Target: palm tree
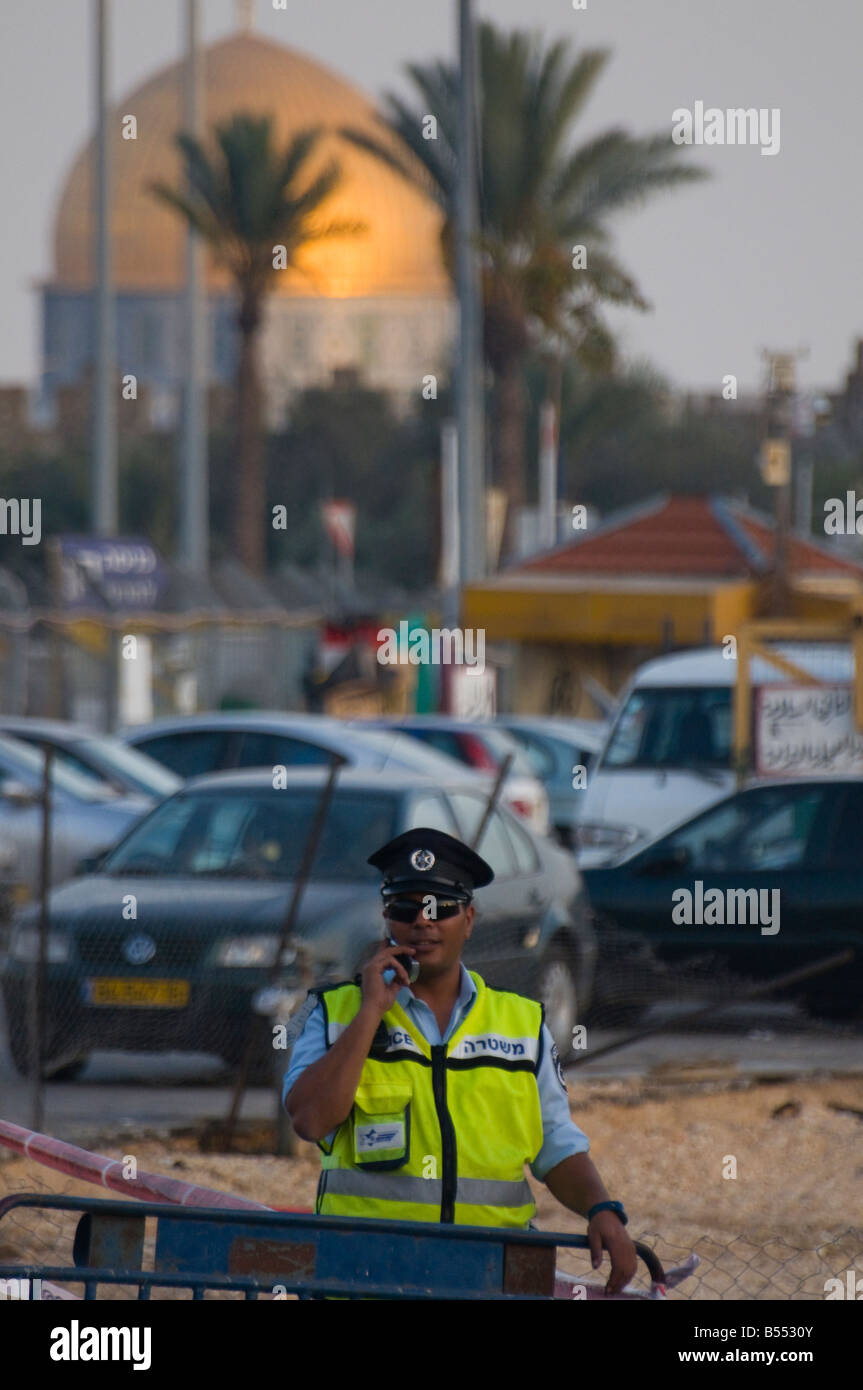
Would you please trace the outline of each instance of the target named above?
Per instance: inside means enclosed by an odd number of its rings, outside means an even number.
[[[614,128],[571,151],[571,133],[611,55],[596,49],[574,56],[565,39],[545,47],[541,38],[524,32],[502,33],[486,21],[479,28],[480,245],[483,282],[485,355],[494,377],[493,452],[497,480],[508,494],[510,518],[524,498],[526,401],[523,370],[526,354],[535,346],[547,353],[556,375],[563,354],[590,370],[608,370],[614,364],[614,341],[599,312],[602,302],[648,308],[635,282],[611,253],[608,220],[615,212],[639,204],[652,193],[703,177],[703,171],[679,163],[680,151],[668,135],[636,137]],[[440,60],[428,65],[411,65],[406,69],[418,96],[414,104],[389,93],[384,100],[381,141],[350,129],[340,132],[431,193],[445,214],[441,243],[446,264],[453,274],[457,145],[458,69]],[[394,131],[416,159],[402,159],[390,142]],[[436,138],[428,139],[424,113],[436,114]]]
[[[239,113],[215,129],[213,149],[185,133],[175,137],[184,159],[184,181],[181,189],[153,183],[152,192],[176,210],[199,233],[218,263],[228,270],[236,287],[239,351],[236,381],[237,409],[237,465],[235,473],[234,548],[241,561],[255,574],[263,571],[266,488],[258,343],[265,298],[280,270],[295,267],[298,253],[311,241],[361,230],[360,223],[322,223],[315,217],[340,181],[341,169],[333,160],[312,177],[306,169],[323,132],[316,128],[300,132],[281,150],[275,146],[272,118]],[[276,246],[285,246],[286,256],[278,271],[274,265]]]

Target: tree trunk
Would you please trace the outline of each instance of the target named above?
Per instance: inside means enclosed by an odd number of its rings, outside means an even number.
[[[236,426],[237,452],[234,482],[234,550],[239,560],[252,574],[263,575],[265,558],[264,529],[266,522],[266,493],[264,439],[262,425],[262,404],[257,355],[260,309],[257,299],[250,295],[243,299],[237,320],[240,337],[240,347],[237,377],[237,421]]]
[[[525,459],[526,397],[520,359],[513,357],[508,360],[496,374],[493,429],[494,451],[494,467],[496,484],[506,492],[507,508],[501,551],[502,562],[513,557],[516,543],[516,513],[525,503]]]

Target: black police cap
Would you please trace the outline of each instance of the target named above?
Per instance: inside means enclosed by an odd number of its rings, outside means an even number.
[[[453,836],[432,828],[416,828],[401,834],[370,856],[367,862],[380,870],[384,876],[381,892],[386,896],[404,892],[432,892],[470,898],[476,888],[487,885],[495,878],[491,867],[475,852]]]

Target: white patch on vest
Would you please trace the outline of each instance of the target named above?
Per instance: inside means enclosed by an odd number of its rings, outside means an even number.
[[[419,1056],[424,1055],[422,1050],[405,1030],[400,1028],[388,1030],[388,1043],[385,1051],[389,1052],[406,1050],[414,1053]],[[329,1045],[332,1046],[350,1024],[330,1022],[328,1028],[328,1035]]]
[[[355,1126],[356,1153],[366,1153],[381,1150],[402,1150],[405,1146],[405,1129],[404,1122],[400,1120],[391,1122],[363,1124]]]
[[[538,1055],[538,1037],[509,1038],[495,1033],[466,1035],[448,1055],[452,1058],[463,1059],[482,1057],[498,1057],[503,1059],[536,1062]]]
[[[399,1027],[388,1031],[388,1042],[386,1052],[407,1050],[419,1055],[423,1055],[422,1050],[416,1043],[409,1033]]]

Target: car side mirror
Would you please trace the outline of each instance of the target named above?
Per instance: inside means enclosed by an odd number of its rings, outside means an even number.
[[[76,864],[75,872],[76,876],[83,876],[98,872],[102,866],[107,856],[107,850],[96,854],[84,857]]]
[[[8,779],[0,787],[0,797],[14,807],[22,810],[37,803],[39,796],[34,790],[23,783],[13,779]]]
[[[690,851],[684,847],[673,848],[665,844],[644,852],[637,874],[644,876],[658,877],[685,869],[690,861]]]

